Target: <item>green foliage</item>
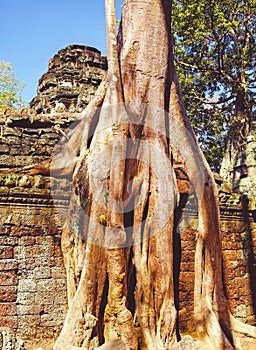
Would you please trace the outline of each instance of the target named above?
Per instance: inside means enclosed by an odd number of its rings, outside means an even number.
[[[21,97],[23,88],[24,88],[24,83],[19,82],[15,76],[14,71],[12,65],[8,62],[4,61],[0,61],[0,107],[4,105],[6,105],[16,107],[21,105],[25,103],[24,102]]]
[[[180,1],[174,0],[173,4],[172,29],[174,42],[176,66],[186,108],[202,148],[212,168],[218,170],[225,146],[225,142],[235,109],[238,95],[244,94],[244,111],[248,117],[249,124],[255,112],[256,70],[255,60],[256,44],[256,0],[184,0]]]
[[[102,225],[103,224],[106,222],[106,215],[105,214],[101,214],[99,217],[99,221]]]

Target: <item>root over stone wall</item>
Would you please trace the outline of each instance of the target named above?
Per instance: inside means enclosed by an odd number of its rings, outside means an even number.
[[[63,216],[68,205],[69,199],[70,179],[59,179],[47,176],[31,176],[26,174],[24,167],[49,158],[61,136],[59,128],[64,132],[77,119],[75,114],[62,113],[55,115],[14,114],[8,116],[0,114],[0,126],[1,130],[0,149],[1,166],[0,171],[0,325],[2,332],[11,331],[16,339],[13,349],[18,349],[18,339],[24,341],[24,349],[42,348],[50,350],[62,326],[67,308],[66,279],[60,242]],[[218,177],[219,193],[221,208],[221,221],[226,293],[228,297],[231,310],[234,316],[247,323],[255,324],[256,308],[256,275],[255,271],[256,237],[255,209],[252,199],[242,194],[234,194]],[[180,194],[185,198],[179,209],[179,224],[175,233],[175,252],[178,263],[174,266],[176,273],[176,305],[179,309],[180,330],[184,333],[193,333],[194,325],[186,321],[193,312],[194,255],[197,226],[196,202],[192,195],[187,198],[187,181],[176,168],[179,179]]]

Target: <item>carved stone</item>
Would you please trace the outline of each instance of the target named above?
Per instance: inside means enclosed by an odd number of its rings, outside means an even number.
[[[90,101],[105,74],[107,67],[107,61],[96,48],[80,45],[71,45],[59,51],[49,62],[48,71],[39,79],[38,88],[38,95],[31,101],[30,106],[37,111],[38,114],[43,113],[60,113],[68,111],[71,112],[81,112]]]

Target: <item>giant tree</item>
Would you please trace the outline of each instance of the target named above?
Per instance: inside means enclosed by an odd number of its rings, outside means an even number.
[[[225,157],[222,169],[222,174],[228,177],[227,169],[232,161],[243,148],[244,143],[251,129],[252,119],[255,112],[255,102],[256,74],[255,63],[256,41],[256,0],[221,0],[201,1],[173,0],[173,35],[175,39],[175,58],[179,80],[183,91],[185,106],[207,158],[215,170],[219,170],[220,163],[224,153],[225,139],[227,143]]]
[[[171,350],[177,341],[176,325],[177,313],[174,300],[173,254],[173,237],[175,209],[179,201],[176,176],[172,166],[176,154],[183,158],[186,170],[199,202],[199,230],[196,238],[195,269],[195,321],[199,338],[211,349],[238,349],[234,331],[240,326],[229,313],[222,283],[222,259],[219,220],[218,197],[213,178],[193,132],[184,108],[174,66],[170,28],[171,0],[124,0],[121,26],[116,39],[115,0],[106,0],[108,72],[97,93],[82,115],[81,123],[67,136],[69,140],[53,158],[50,171],[52,175],[73,172],[73,186],[69,208],[63,230],[62,247],[67,272],[69,308],[63,328],[53,349],[92,349],[104,342],[120,338],[132,349]],[[50,163],[46,162],[32,168],[31,173],[44,172]],[[255,328],[241,324],[241,331],[256,337]]]

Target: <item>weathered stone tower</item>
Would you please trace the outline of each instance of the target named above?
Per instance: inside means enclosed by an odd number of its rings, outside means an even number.
[[[38,114],[44,113],[69,112],[81,112],[90,101],[103,77],[107,68],[107,61],[96,48],[80,45],[71,45],[59,51],[48,63],[48,70],[40,79],[38,85],[38,94],[31,102],[31,108],[34,108]]]

